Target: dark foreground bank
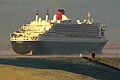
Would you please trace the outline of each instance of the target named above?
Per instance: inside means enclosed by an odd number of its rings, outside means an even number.
[[[82,58],[76,57],[45,57],[33,58],[27,57],[29,58],[17,58],[13,57],[15,58],[0,58],[0,64],[3,65],[7,65],[5,66],[9,65],[16,66],[16,70],[18,66],[19,67],[25,67],[25,68],[20,70],[22,73],[22,70],[24,75],[24,71],[28,69],[26,68],[37,70],[42,69],[43,71],[47,69],[48,70],[53,70],[53,71],[55,70],[66,71],[76,75],[77,73],[77,75],[81,75],[81,74],[86,76],[93,77],[89,79],[93,79],[92,78],[103,80],[118,80],[119,77],[120,79],[120,72],[111,68],[109,68],[105,66],[92,62]],[[55,76],[55,74],[53,75],[54,79],[57,79],[57,76],[61,76],[59,75]],[[75,79],[73,78],[72,80],[80,80],[80,78],[75,78]],[[33,72],[33,76],[35,76],[34,74]],[[50,80],[52,79],[47,78]],[[0,70],[2,68],[1,66]],[[14,68],[13,71],[15,71]],[[88,78],[84,79],[86,80]],[[7,67],[6,70],[7,72]],[[69,74],[64,74],[67,75]],[[43,78],[45,78],[44,76]],[[43,73],[44,75],[44,72]]]

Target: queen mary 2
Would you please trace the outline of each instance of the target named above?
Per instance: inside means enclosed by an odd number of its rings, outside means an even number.
[[[11,34],[10,35],[10,39],[12,47],[15,52],[19,54],[27,54],[31,52],[32,52],[32,55],[79,55],[81,51],[91,52],[94,50],[95,53],[102,53],[102,50],[107,41],[108,41],[106,37],[105,36],[105,30],[107,26],[105,24],[101,24],[93,21],[93,17],[92,19],[89,12],[86,17],[83,21],[79,20],[73,21],[65,15],[65,13],[64,9],[59,9],[50,21],[49,16],[48,9],[46,12],[46,19],[44,20],[40,18],[39,17],[38,11],[37,11],[35,20],[30,22],[29,24],[22,25],[19,30],[16,31]]]

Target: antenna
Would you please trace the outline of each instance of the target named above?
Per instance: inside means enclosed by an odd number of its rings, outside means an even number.
[[[93,20],[91,17],[90,12],[88,12],[85,20],[87,21],[84,21],[84,23],[89,24],[93,24],[94,21]]]
[[[91,16],[89,12],[88,12],[87,18],[89,18],[90,20]]]

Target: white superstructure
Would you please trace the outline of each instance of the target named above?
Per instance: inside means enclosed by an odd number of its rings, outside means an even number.
[[[19,30],[20,31],[16,31],[10,35],[10,40],[13,41],[36,41],[38,39],[39,35],[43,34],[47,31],[52,27],[52,24],[49,24],[51,23],[45,20],[41,20],[43,19],[39,18],[38,14],[38,10],[36,16],[36,17],[34,21],[30,22],[30,24],[26,24],[22,26],[21,27]]]

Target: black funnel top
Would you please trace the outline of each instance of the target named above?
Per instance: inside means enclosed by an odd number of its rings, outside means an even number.
[[[58,12],[62,12],[62,14],[66,14],[65,13],[64,9],[58,9]]]

